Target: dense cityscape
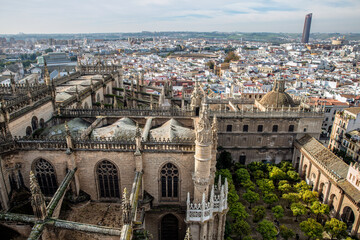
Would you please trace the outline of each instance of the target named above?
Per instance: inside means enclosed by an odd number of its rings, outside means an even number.
[[[3,239],[157,239],[161,240],[254,239],[360,239],[360,33],[311,33],[312,13],[305,16],[303,33],[181,32],[100,33],[96,34],[0,34],[0,140],[0,229]]]

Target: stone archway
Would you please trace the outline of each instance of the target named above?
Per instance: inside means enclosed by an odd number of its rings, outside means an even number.
[[[335,194],[331,194],[330,198],[329,199],[328,203],[330,210],[330,211],[334,210],[334,206],[333,203],[334,205],[334,200],[337,200],[337,198]]]
[[[320,183],[318,190],[318,193],[320,202],[323,202],[324,198],[324,189],[325,183],[321,182],[323,183]]]
[[[179,222],[176,216],[172,214],[168,214],[164,216],[161,221],[161,225],[160,240],[179,240]]]
[[[35,116],[33,116],[31,122],[32,129],[34,132],[37,128],[38,130],[38,118]]]
[[[301,176],[302,178],[306,178],[307,165],[305,164],[302,169]]]
[[[354,212],[349,206],[345,206],[343,209],[341,216],[341,220],[347,224],[348,230],[352,231],[351,230],[355,221],[355,216]]]

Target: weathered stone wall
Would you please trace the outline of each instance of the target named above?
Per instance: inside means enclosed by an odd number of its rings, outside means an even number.
[[[37,117],[39,123],[41,119],[44,119],[44,122],[47,122],[52,116],[53,111],[52,104],[53,103],[49,102],[20,117],[14,120],[9,123],[9,127],[10,131],[13,136],[26,136],[26,129],[29,125],[31,128],[31,121],[34,116]]]

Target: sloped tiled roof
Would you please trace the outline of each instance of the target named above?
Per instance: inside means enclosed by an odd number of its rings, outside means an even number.
[[[306,135],[296,141],[322,166],[335,176],[338,180],[342,179],[346,179],[347,174],[349,166],[345,162],[324,146],[317,140],[309,135]]]

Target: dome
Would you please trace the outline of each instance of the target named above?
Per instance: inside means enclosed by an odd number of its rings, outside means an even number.
[[[275,91],[271,91],[265,95],[259,102],[259,103],[265,107],[272,107],[278,108],[283,106],[286,107],[290,106],[294,108],[295,104],[293,100],[290,95],[285,92]]]

